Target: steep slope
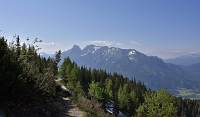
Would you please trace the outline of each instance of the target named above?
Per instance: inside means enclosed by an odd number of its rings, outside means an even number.
[[[147,56],[144,54],[134,49],[123,49],[112,47],[103,46],[103,47],[92,45],[88,45],[82,50],[77,46],[75,46],[71,49],[67,51],[62,53],[62,57],[64,58],[69,57],[79,64],[80,65],[84,65],[88,67],[96,68],[105,69],[109,72],[117,72],[129,77],[130,78],[135,78],[143,82],[149,87],[153,89],[166,88],[171,89],[175,89],[180,87],[189,88],[199,88],[198,83],[194,82],[193,83],[193,79],[189,79],[190,75],[181,67],[177,65],[169,64],[166,63],[161,59],[157,57],[153,56]]]

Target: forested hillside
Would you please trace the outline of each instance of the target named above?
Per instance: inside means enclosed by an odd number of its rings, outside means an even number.
[[[61,66],[60,71],[59,70],[60,76],[65,80],[64,84],[72,91],[73,91],[76,98],[77,103],[79,103],[82,108],[84,108],[91,113],[95,113],[96,112],[95,116],[101,116],[96,109],[92,108],[99,103],[104,109],[107,102],[113,100],[115,104],[121,112],[128,116],[145,117],[196,117],[200,116],[200,102],[193,100],[185,100],[171,96],[169,93],[164,90],[161,90],[157,92],[151,90],[146,88],[143,83],[135,81],[135,79],[130,80],[127,78],[117,74],[118,73],[110,74],[107,73],[103,70],[92,69],[88,69],[85,67],[80,67],[75,63],[68,58],[66,58]],[[83,102],[87,102],[85,98],[89,99],[92,102],[85,104]]]
[[[6,117],[53,117],[58,116],[56,117],[62,116],[63,108],[58,104],[61,104],[59,99],[56,93],[56,84],[54,80],[56,78],[57,70],[57,63],[56,59],[49,58],[47,59],[41,57],[37,53],[37,49],[33,46],[40,41],[36,40],[33,43],[35,44],[25,45],[27,44],[20,45],[20,40],[18,36],[15,42],[9,43],[2,36],[0,39],[0,111],[4,113]]]
[[[74,62],[67,58],[61,64],[60,68],[57,67],[60,60],[60,56],[61,52],[59,51],[54,58],[44,58],[37,54],[37,44],[41,41],[36,39],[32,44],[25,44],[21,45],[19,37],[16,38],[16,42],[8,43],[4,37],[0,37],[0,110],[9,117],[64,117],[65,108],[58,92],[57,87],[56,79],[61,79],[61,83],[65,85],[71,95],[71,99],[79,106],[79,108],[87,112],[87,116],[94,117],[108,117],[123,114],[129,117],[200,117],[200,102],[193,100],[185,100],[172,96],[164,90],[154,91],[147,89],[144,84],[133,79],[131,80],[116,73],[112,74],[108,73],[104,70],[92,69],[84,67],[80,67]],[[113,114],[108,113],[108,109],[112,110]],[[113,105],[113,110],[109,107],[107,106]]]

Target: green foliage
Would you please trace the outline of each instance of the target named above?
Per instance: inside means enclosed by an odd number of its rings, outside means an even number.
[[[92,81],[89,86],[89,95],[92,97],[96,98],[98,100],[103,100],[104,98],[104,89],[100,86],[101,85],[97,82]]]
[[[128,86],[126,83],[124,86],[120,86],[119,90],[118,91],[118,99],[119,107],[122,109],[126,108],[126,106],[127,106],[129,102],[128,101],[128,95],[129,97],[128,90]]]
[[[113,84],[111,79],[106,79],[105,86],[106,84],[105,89],[106,96],[110,99],[113,99]]]
[[[61,50],[57,51],[59,52],[56,52],[55,59],[56,64],[58,64],[60,62],[61,58]]]
[[[84,94],[84,93],[83,89],[80,83],[80,81],[78,81],[75,88],[75,91],[74,91],[76,95],[81,96],[85,95]]]
[[[21,46],[20,43],[20,39],[17,35],[16,43],[12,43],[8,46],[7,42],[4,37],[0,37],[0,95],[1,93],[0,107],[5,106],[4,108],[9,111],[13,113],[19,113],[14,116],[20,116],[24,115],[26,109],[30,112],[36,108],[38,109],[37,111],[42,108],[42,110],[50,113],[55,110],[59,110],[56,105],[48,102],[55,102],[56,92],[55,90],[56,84],[54,80],[56,76],[57,68],[55,67],[57,64],[55,60],[51,58],[46,59],[37,54],[37,49],[32,45],[27,46],[25,43]],[[48,109],[51,108],[44,105],[51,105],[56,109]],[[41,112],[44,117],[47,116],[45,112]],[[19,109],[19,111],[15,111]],[[58,113],[57,115],[59,115],[59,111]],[[34,117],[34,112],[33,115]]]
[[[184,99],[178,98],[176,102],[177,104],[178,111],[177,115],[180,117],[200,117],[200,100],[196,100]]]
[[[160,90],[160,91],[154,93],[146,94],[145,96],[145,100],[143,104],[137,109],[138,115],[138,116],[147,117],[175,117],[177,116],[177,112],[175,104],[175,98],[173,97],[165,91],[164,90]]]
[[[68,88],[76,95],[84,95],[83,89],[79,78],[80,71],[78,66],[76,64],[72,63],[72,61],[69,58],[65,59],[64,60],[64,61],[60,68],[59,73],[62,79],[63,78],[65,82],[65,84],[67,87]]]
[[[21,67],[19,66],[19,62],[17,61],[17,57],[15,52],[16,52],[15,50],[11,51],[8,46],[6,41],[5,40],[3,36],[1,39],[0,37],[0,90],[1,96],[8,96],[8,95],[12,96],[15,89],[15,87],[19,87],[17,85],[19,81],[19,76],[21,71]]]
[[[70,73],[68,69],[70,68],[68,68],[69,66],[68,65],[70,60],[71,63],[70,59],[64,59],[64,61],[59,70],[59,74],[61,78],[66,78],[64,79],[68,78],[68,74]]]

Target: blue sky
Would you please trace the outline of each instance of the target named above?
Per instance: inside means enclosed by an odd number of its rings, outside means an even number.
[[[36,37],[43,40],[41,46],[46,53],[51,53],[58,49],[66,50],[70,48],[73,44],[77,44],[83,47],[88,44],[106,45],[124,48],[133,48],[150,55],[156,55],[165,58],[169,58],[189,53],[200,52],[200,0],[0,0],[0,25],[1,35],[6,35],[11,41],[14,34],[20,35],[24,39],[28,37],[33,39]]]

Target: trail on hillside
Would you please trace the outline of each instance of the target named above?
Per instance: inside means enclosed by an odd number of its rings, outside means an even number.
[[[63,98],[63,99],[65,103],[64,104],[66,111],[65,116],[68,117],[84,117],[85,113],[86,112],[81,111],[77,106],[78,105],[73,104],[73,103],[70,99],[66,97],[67,98]]]
[[[76,104],[74,104],[68,96],[63,96],[62,99],[64,103],[63,102],[65,110],[64,116],[65,114],[65,117],[85,117],[86,113],[86,112],[81,111]],[[61,83],[62,81],[62,79],[59,79],[55,80],[61,87],[62,90],[66,92],[67,92],[71,91]]]

